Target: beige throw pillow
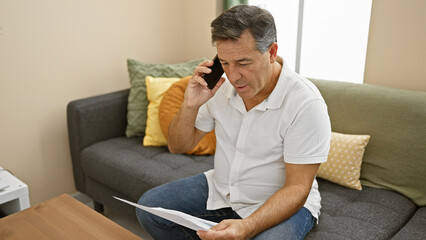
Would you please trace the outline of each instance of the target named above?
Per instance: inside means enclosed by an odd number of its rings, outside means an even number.
[[[365,148],[369,142],[370,136],[368,135],[356,135],[344,134],[332,132],[331,138],[330,149],[327,162],[321,164],[317,176],[343,186],[358,190],[362,190],[360,179],[361,166]]]

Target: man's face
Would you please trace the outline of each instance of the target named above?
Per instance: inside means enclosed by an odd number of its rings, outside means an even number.
[[[218,54],[220,61],[229,81],[234,87],[239,95],[244,100],[259,100],[263,101],[269,94],[268,89],[271,78],[270,54],[267,50],[264,55],[258,50],[256,48],[256,42],[251,33],[246,30],[237,41],[230,40],[218,41],[216,43]]]

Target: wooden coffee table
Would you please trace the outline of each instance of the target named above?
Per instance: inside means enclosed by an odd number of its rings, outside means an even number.
[[[27,209],[0,219],[0,239],[56,239],[77,239],[81,240],[96,239],[125,239],[127,240],[136,239],[140,240],[140,238],[82,203],[76,200],[66,193],[55,198],[46,201]]]

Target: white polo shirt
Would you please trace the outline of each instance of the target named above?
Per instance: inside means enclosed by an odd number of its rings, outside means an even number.
[[[243,101],[231,84],[227,81],[222,85],[213,98],[201,107],[198,114],[195,126],[202,131],[207,132],[215,129],[216,139],[216,150],[214,158],[214,169],[205,173],[208,182],[209,190],[207,209],[211,210],[229,207],[233,209],[243,218],[247,217],[262,205],[271,195],[284,186],[286,175],[284,162],[295,164],[308,164],[326,162],[329,149],[331,130],[327,107],[319,91],[311,82],[292,71],[285,63],[275,88],[268,98],[254,108],[247,112]],[[320,203],[321,199],[315,179],[309,196],[304,206],[318,219],[321,207]]]

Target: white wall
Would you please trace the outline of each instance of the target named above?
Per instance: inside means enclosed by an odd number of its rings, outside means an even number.
[[[120,1],[108,0],[22,0],[16,1],[0,0],[0,150],[0,166],[10,170],[18,177],[29,185],[31,203],[35,204],[64,192],[71,193],[75,192],[68,143],[66,123],[66,104],[72,100],[127,88],[129,87],[126,63],[128,57],[147,62],[164,62],[173,63],[201,57],[212,57],[215,49],[210,45],[209,24],[216,14],[216,1],[182,0],[178,1],[160,0],[124,0]]]

